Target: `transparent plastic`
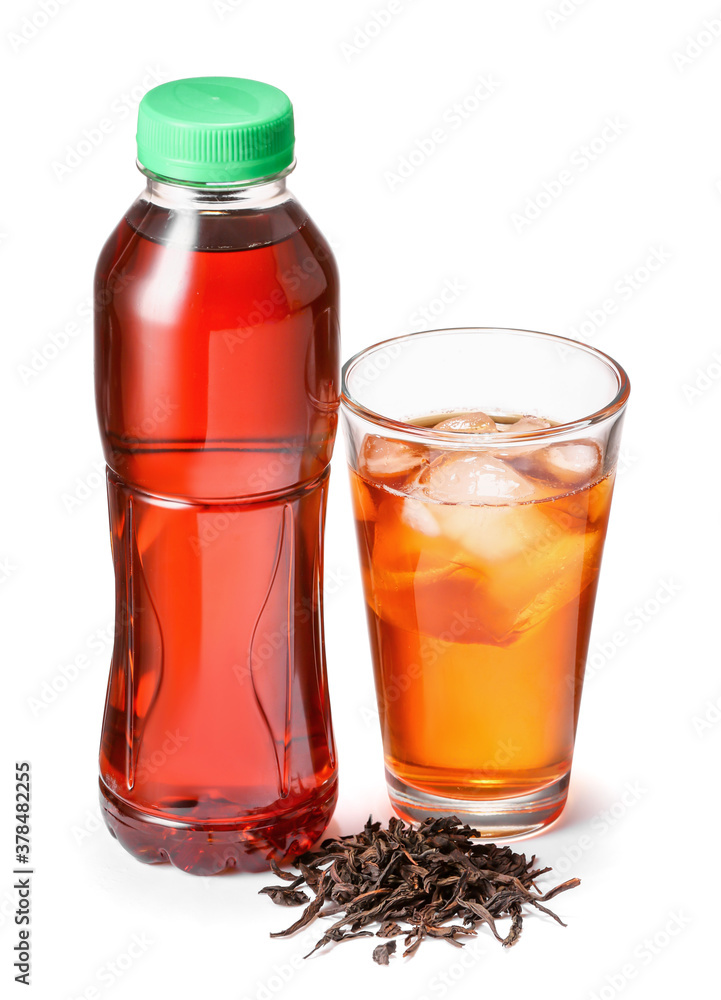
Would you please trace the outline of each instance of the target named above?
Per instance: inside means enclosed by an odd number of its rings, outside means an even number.
[[[95,278],[97,410],[107,467],[111,535],[116,584],[116,631],[100,747],[101,803],[107,826],[127,850],[145,862],[166,861],[195,874],[267,867],[269,859],[305,851],[327,826],[336,801],[336,765],[326,675],[322,611],[324,513],[338,406],[338,276],[331,249],[279,176],[243,187],[191,187],[149,176],[145,192],[136,200],[102,249]]]

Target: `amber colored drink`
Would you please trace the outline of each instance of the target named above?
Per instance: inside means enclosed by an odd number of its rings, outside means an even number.
[[[437,800],[505,800],[555,786],[569,774],[593,607],[613,485],[613,473],[604,474],[597,444],[581,441],[503,450],[503,432],[524,426],[516,417],[495,415],[498,445],[480,452],[430,450],[368,434],[359,450],[358,469],[351,474],[390,797],[401,815],[418,818],[393,789],[408,786]],[[473,431],[472,414],[453,419],[439,415],[416,422],[446,430]],[[523,417],[532,431],[551,422]]]

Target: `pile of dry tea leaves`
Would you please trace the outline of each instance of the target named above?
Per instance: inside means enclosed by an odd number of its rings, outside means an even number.
[[[285,930],[270,935],[281,938],[304,928],[318,917],[340,916],[324,932],[310,955],[327,944],[359,937],[378,937],[387,940],[372,951],[375,962],[386,965],[396,950],[396,937],[404,937],[404,957],[414,954],[425,938],[442,938],[461,948],[462,938],[476,935],[478,926],[486,924],[502,946],[514,945],[521,935],[524,906],[533,906],[563,924],[559,917],[542,904],[559,893],[581,884],[575,877],[541,894],[534,881],[551,868],[533,869],[535,857],[530,860],[506,847],[473,842],[479,833],[455,817],[429,818],[416,826],[392,817],[386,829],[370,818],[360,834],[325,840],[319,850],[305,853],[294,862],[300,876],[272,864],[273,872],[288,884],[264,887],[261,891],[281,906],[307,905],[301,917]],[[504,938],[495,924],[498,917],[510,917],[511,925]],[[315,894],[312,900],[300,887],[305,886]]]

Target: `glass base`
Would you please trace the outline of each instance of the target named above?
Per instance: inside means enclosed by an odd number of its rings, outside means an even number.
[[[559,817],[566,803],[570,777],[570,771],[555,781],[527,794],[493,799],[455,799],[438,796],[419,790],[399,778],[386,768],[386,778],[390,800],[395,812],[404,820],[418,822],[430,816],[456,816],[462,821],[478,829],[483,839],[512,839],[526,837],[547,827]]]

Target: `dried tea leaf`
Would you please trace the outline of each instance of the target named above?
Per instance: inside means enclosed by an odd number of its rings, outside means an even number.
[[[270,937],[281,937],[288,936],[310,923],[314,919],[321,909],[325,900],[325,895],[322,890],[325,883],[325,878],[324,876],[319,884],[319,890],[317,896],[308,905],[299,919],[288,928],[283,931],[277,932],[271,932]]]
[[[297,877],[275,865],[273,871],[288,884],[260,890],[280,905],[307,905],[299,920],[273,937],[289,936],[320,917],[337,916],[310,952],[357,937],[376,936],[392,939],[376,947],[372,956],[378,964],[387,964],[396,950],[396,937],[405,935],[403,957],[411,957],[425,939],[434,938],[445,940],[455,947],[464,947],[463,937],[474,936],[484,924],[504,947],[512,947],[521,936],[524,907],[533,906],[562,924],[560,918],[543,904],[558,894],[579,884],[579,879],[571,879],[542,893],[535,880],[551,869],[533,869],[537,858],[514,853],[510,847],[478,843],[479,833],[453,816],[427,819],[415,827],[393,816],[385,829],[370,817],[361,834],[324,840],[319,850],[304,853],[295,863],[301,874]],[[503,937],[495,921],[510,918],[510,927]],[[303,884],[316,894],[312,901],[298,888]]]
[[[396,942],[392,940],[377,946],[373,951],[372,956],[374,961],[380,965],[389,965],[390,957],[396,952]]]
[[[378,931],[376,931],[376,936],[387,938],[390,938],[398,936],[403,933],[402,929],[399,924],[391,921],[384,921],[381,925]]]
[[[276,904],[286,906],[293,906],[302,905],[308,902],[310,897],[304,892],[280,886],[268,886],[259,890],[259,894],[267,894]]]
[[[522,915],[520,906],[514,903],[512,913],[512,922],[510,930],[506,937],[502,942],[504,947],[510,947],[516,944],[521,935],[522,927]]]
[[[278,866],[276,862],[271,859],[270,863],[270,867],[274,874],[280,878],[291,882],[295,881],[299,877],[292,873],[284,870]]]

